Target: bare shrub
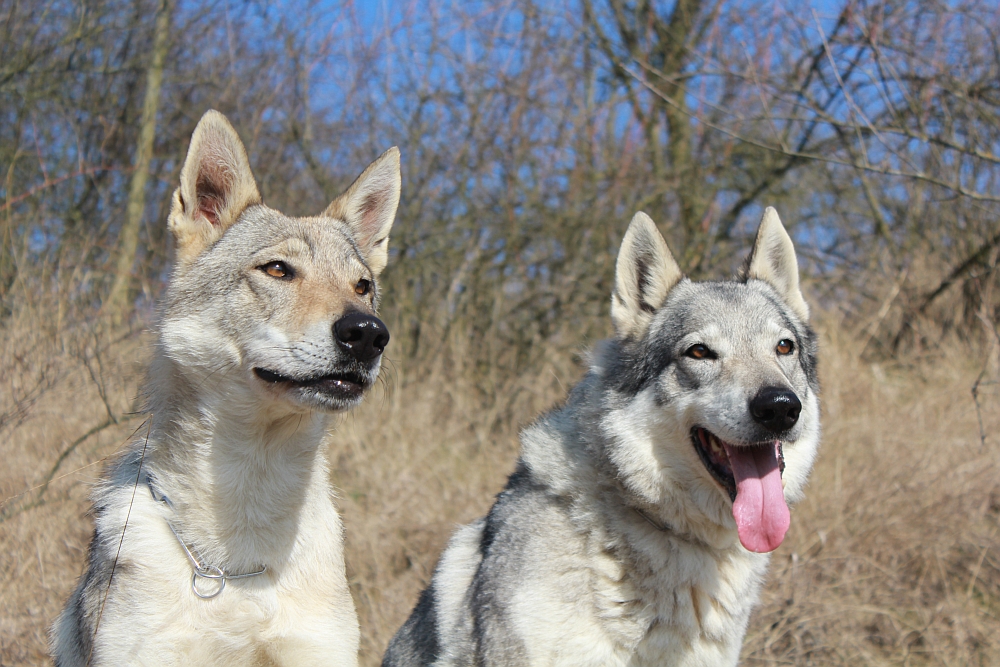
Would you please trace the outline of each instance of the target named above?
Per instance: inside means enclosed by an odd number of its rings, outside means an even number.
[[[165,3],[160,0],[0,2],[0,297],[0,575],[0,663],[44,663],[44,634],[81,567],[89,526],[86,492],[105,458],[142,426],[135,401],[152,305],[170,271],[165,208],[194,124],[208,107],[230,116],[247,146],[265,201],[292,214],[316,214],[372,158],[394,143],[402,150],[404,189],[385,279],[384,317],[393,334],[381,387],[360,410],[344,416],[329,441],[348,534],[349,567],[363,628],[363,663],[372,664],[415,600],[454,524],[483,514],[515,461],[518,428],[562,397],[581,373],[583,349],[609,333],[606,314],[616,251],[631,213],[646,208],[694,277],[735,270],[763,205],[778,205],[804,260],[804,283],[823,317],[826,437],[815,478],[775,564],[743,651],[746,664],[994,664],[1000,654],[997,467],[998,323],[997,56],[1000,11],[989,2],[843,2],[812,13],[798,4],[588,1],[561,6],[522,0],[476,3],[299,3],[294,13],[266,2]],[[172,9],[142,212],[127,215],[153,60],[157,9]],[[131,316],[117,326],[103,309],[116,282]],[[126,220],[140,220],[133,261],[121,251]]]

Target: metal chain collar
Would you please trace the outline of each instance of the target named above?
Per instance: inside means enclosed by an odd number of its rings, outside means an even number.
[[[240,574],[229,574],[221,567],[205,563],[193,546],[189,547],[180,536],[172,523],[168,520],[167,525],[185,553],[193,569],[191,584],[192,591],[199,599],[213,599],[222,593],[228,580],[248,578],[264,574],[267,570],[267,566],[263,565],[256,571]],[[153,485],[152,477],[147,474],[146,482],[152,497],[154,501],[161,502],[173,509],[173,504],[165,495],[157,493]],[[198,584],[201,579],[213,581],[217,583],[217,589],[206,593],[199,589]]]

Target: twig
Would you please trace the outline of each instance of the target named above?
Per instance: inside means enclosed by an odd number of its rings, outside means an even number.
[[[141,423],[110,455],[71,471],[56,479],[55,474],[66,459],[78,446],[94,435],[117,422],[108,419],[104,422],[92,428],[78,438],[65,449],[61,453],[42,482],[15,495],[4,499],[0,503],[0,508],[17,499],[38,489],[38,493],[31,502],[19,506],[15,509],[11,509],[0,512],[0,524],[16,515],[44,504],[43,496],[51,482],[73,474],[104,461],[115,453],[135,435],[146,422]]]
[[[986,371],[986,366],[984,366],[972,387],[971,392],[974,402],[976,410],[980,438],[981,444],[981,448],[985,448],[986,442],[986,435],[982,417],[982,414],[978,391],[982,379]]]
[[[991,331],[993,335],[989,353],[987,354],[982,368],[975,382],[972,386],[971,391],[976,410],[980,438],[981,448],[985,448],[986,444],[986,433],[983,421],[981,405],[979,399],[979,389],[986,374],[989,367],[989,361],[994,351],[1000,342],[1000,336],[995,323],[981,313],[978,313],[979,317],[988,331]],[[993,384],[993,382],[985,383],[986,384]]]
[[[665,93],[643,79],[632,68],[622,67],[628,74],[651,93],[680,112],[714,130],[745,144],[778,154],[810,161],[852,168],[886,176],[906,178],[924,182],[944,188],[973,201],[1000,202],[1000,196],[968,189],[959,181],[949,182],[922,171],[899,169],[874,165],[864,161],[848,160],[818,153],[812,153],[801,150],[786,150],[727,128],[687,109]]]
[[[872,322],[866,327],[868,330],[866,339],[862,349],[861,355],[862,357],[874,338],[882,322],[887,315],[892,305],[899,293],[908,273],[908,267],[904,267],[899,273],[890,290],[884,299]]]
[[[130,502],[123,527],[120,540],[100,610],[95,623],[94,632],[90,642],[90,652],[87,659],[87,666],[91,662],[95,641],[111,586],[123,543],[136,493],[139,479],[144,461],[145,454],[148,446],[149,430],[151,426],[151,419],[147,421],[147,434],[141,454],[133,489],[133,493]]]
[[[986,542],[986,546],[984,547],[979,560],[973,571],[973,573],[968,585],[966,595],[967,599],[971,598],[975,583],[977,579],[986,555],[989,549],[993,539],[996,535],[999,527],[994,527],[994,528]]]
[[[40,184],[19,195],[9,199],[0,206],[0,211],[6,211],[21,201],[27,199],[41,191],[67,180],[84,175],[90,175],[104,171],[120,171],[127,172],[132,170],[129,168],[122,168],[110,166],[95,166],[78,169],[77,171],[52,179],[47,178]]]
[[[751,57],[749,50],[744,42],[742,45],[745,53],[752,78],[757,90],[758,96],[766,117],[777,140],[782,150],[788,151],[789,149],[776,124],[769,105],[763,91],[763,87],[760,82],[755,65]]]
[[[98,433],[108,427],[117,423],[111,416],[103,422],[93,427],[84,434],[78,438],[65,449],[61,453],[46,476],[36,496],[36,500],[40,500],[42,495],[45,493],[49,485],[59,468],[68,456],[81,444],[92,436]]]

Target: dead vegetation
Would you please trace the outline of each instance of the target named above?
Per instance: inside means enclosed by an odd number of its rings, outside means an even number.
[[[860,344],[834,321],[822,321],[825,440],[805,501],[794,510],[789,540],[775,553],[762,604],[753,617],[743,654],[743,664],[852,665],[992,665],[1000,658],[1000,444],[991,436],[982,447],[970,389],[983,361],[962,348],[886,364],[870,363],[859,358]],[[485,513],[513,465],[517,450],[516,429],[561,398],[583,370],[565,355],[556,354],[548,365],[518,379],[512,419],[493,423],[489,416],[504,411],[497,404],[473,405],[463,385],[431,376],[400,382],[384,403],[372,401],[332,437],[336,482],[343,491],[349,546],[349,565],[363,626],[363,664],[377,665],[385,644],[409,613],[453,527]],[[993,390],[984,404],[988,434],[1000,428],[1000,392]]]
[[[744,650],[745,664],[888,664],[991,665],[1000,657],[1000,534],[1000,443],[991,435],[983,447],[970,390],[976,376],[976,360],[962,345],[927,356],[889,364],[868,363],[858,359],[856,341],[835,329],[827,329],[823,372],[825,429],[823,449],[805,500],[793,514],[792,538],[775,556],[762,607],[757,611]],[[988,433],[995,434],[1000,423],[1000,397],[994,389],[990,397]]]
[[[859,340],[830,318],[822,318],[825,441],[805,501],[794,509],[790,536],[774,556],[761,607],[754,614],[744,650],[743,664],[850,665],[993,665],[1000,657],[1000,440],[1000,391],[988,384],[979,392],[987,439],[982,445],[971,389],[985,362],[994,381],[997,364],[961,346],[878,364],[861,359]],[[387,641],[409,613],[453,527],[485,513],[513,466],[517,452],[516,429],[559,400],[583,371],[578,358],[555,351],[543,366],[508,381],[494,396],[480,401],[478,389],[443,367],[418,369],[394,359],[379,388],[362,408],[342,418],[330,438],[330,454],[348,536],[348,568],[362,627],[362,665],[377,665]],[[45,664],[45,632],[80,573],[90,532],[87,491],[102,464],[143,422],[143,415],[129,415],[144,348],[136,336],[103,351],[104,390],[79,355],[67,354],[53,360],[59,379],[15,428],[6,429],[0,492],[5,499],[0,534],[0,664]],[[43,494],[37,493],[54,461],[105,417],[105,403],[119,421],[78,444],[64,460]]]
[[[340,420],[329,447],[348,531],[349,567],[363,630],[363,663],[372,665],[408,612],[454,525],[483,514],[515,461],[517,429],[562,398],[579,375],[584,348],[610,332],[607,310],[615,254],[627,221],[638,208],[650,213],[692,276],[723,275],[736,267],[763,205],[777,205],[796,242],[823,337],[824,443],[806,500],[793,514],[792,534],[775,556],[768,585],[747,637],[743,663],[814,664],[992,665],[1000,662],[1000,382],[997,327],[1000,316],[1000,188],[998,66],[999,8],[984,0],[957,3],[845,0],[812,13],[798,3],[590,0],[553,5],[525,0],[399,3],[303,3],[292,13],[279,4],[112,0],[30,3],[0,1],[0,325],[0,665],[45,663],[45,633],[81,569],[89,531],[87,490],[105,460],[144,424],[136,401],[154,303],[170,266],[164,211],[193,127],[207,107],[225,111],[243,136],[265,201],[291,214],[316,214],[369,161],[393,143],[402,148],[404,189],[385,276],[383,313],[393,336],[381,386],[362,408]]]

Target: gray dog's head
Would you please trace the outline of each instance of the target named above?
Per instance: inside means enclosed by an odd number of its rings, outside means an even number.
[[[711,533],[702,518],[725,529],[735,527],[742,544],[751,551],[771,551],[780,544],[789,525],[787,501],[799,497],[815,456],[819,433],[815,340],[807,324],[809,313],[799,289],[797,262],[792,243],[773,208],[765,211],[752,252],[738,281],[694,283],[684,277],[651,219],[639,212],[632,221],[618,257],[612,315],[617,335],[609,350],[597,359],[614,407],[604,425],[618,440],[611,455],[636,491],[655,504],[671,503],[693,530]]]
[[[378,302],[377,276],[386,265],[388,238],[400,196],[399,150],[392,148],[370,165],[347,191],[317,217],[291,218],[262,204],[243,144],[224,116],[210,110],[196,128],[174,197],[169,224],[177,243],[177,259],[163,309],[160,348],[197,391],[221,393],[253,414],[345,409],[358,403],[379,373],[381,356],[390,336],[385,326],[375,315]]]

